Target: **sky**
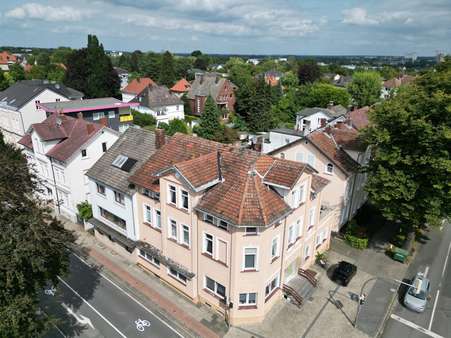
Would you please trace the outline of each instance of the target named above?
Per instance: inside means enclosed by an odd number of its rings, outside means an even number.
[[[19,0],[1,0],[0,5],[0,45],[40,47],[51,47],[66,46],[78,48],[86,45],[87,34],[96,34],[107,49],[129,51],[138,50],[159,52],[165,50],[181,53],[199,49],[205,53],[242,54],[344,55],[405,55],[412,53],[419,55],[435,55],[436,51],[451,52],[451,0],[221,0],[37,0],[33,1]]]

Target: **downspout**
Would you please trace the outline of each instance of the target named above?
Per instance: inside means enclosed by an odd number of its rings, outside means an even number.
[[[279,287],[280,289],[280,284],[282,281],[283,265],[285,249],[285,243],[286,229],[287,217],[285,217],[283,228],[282,245],[282,249],[280,258],[281,258],[280,270]]]
[[[232,263],[233,243],[233,233],[231,230],[230,241],[230,252],[229,257],[230,255],[229,264],[229,277],[230,275],[229,282],[229,287],[228,298],[225,305],[226,306],[225,310],[226,316],[226,323],[230,328],[230,322],[229,318],[230,314],[230,309],[229,305],[231,304],[231,299],[232,279],[232,271],[233,271],[232,267]],[[231,226],[230,223],[229,226]]]
[[[350,204],[348,209],[348,213],[346,221],[347,223],[350,219],[350,215],[351,217],[353,203],[355,190],[355,184],[357,177],[358,173],[356,173],[353,178],[352,181],[351,191],[350,200]]]
[[[58,189],[56,185],[55,172],[54,174],[53,160],[51,156],[50,158],[49,156],[51,165],[53,180],[56,195],[56,199],[57,199],[56,203],[58,210],[58,214],[61,215],[60,204],[59,200]]]

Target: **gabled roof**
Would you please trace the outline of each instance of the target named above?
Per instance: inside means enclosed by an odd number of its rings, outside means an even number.
[[[197,96],[206,96],[204,97],[211,96],[215,100],[216,100],[220,91],[223,87],[225,82],[229,82],[231,81],[220,76],[215,73],[204,73],[203,75],[198,75],[192,83],[187,95],[188,99],[193,99]],[[232,86],[236,87],[235,86],[232,82]]]
[[[68,159],[84,144],[100,130],[106,127],[102,125],[89,122],[83,119],[77,119],[65,115],[53,114],[41,123],[32,124],[30,130],[18,143],[25,145],[29,144],[31,130],[33,130],[38,134],[40,138],[46,141],[59,140],[46,154],[48,156],[60,161],[64,161]]]
[[[317,113],[321,113],[321,112],[325,114],[331,118],[340,116],[346,113],[346,108],[343,108],[345,107],[338,105],[340,106],[334,106],[330,108],[323,108],[317,107],[309,108],[305,108],[298,112],[297,113],[298,116],[307,117],[313,115]]]
[[[141,92],[147,87],[151,85],[155,85],[155,83],[151,78],[145,77],[147,78],[141,78],[133,79],[126,87],[121,90],[124,93],[132,94],[137,95]]]
[[[7,51],[3,51],[1,52],[0,53],[0,64],[16,63],[17,61],[17,57],[13,54],[12,54]]]
[[[359,109],[356,109],[347,113],[347,116],[351,123],[353,127],[357,129],[358,130],[360,130],[368,126],[369,122],[368,113],[370,109],[371,108],[367,106]]]
[[[129,127],[108,150],[88,171],[86,175],[102,183],[122,192],[130,195],[132,191],[129,186],[128,178],[133,175],[148,158],[155,153],[156,149],[155,144],[155,136],[154,132],[133,127]],[[125,156],[136,161],[129,171],[127,171],[112,165],[113,161],[120,155]]]
[[[181,93],[187,92],[191,86],[191,84],[184,78],[182,78],[175,84],[171,88],[170,90],[174,92]]]
[[[195,189],[201,187],[205,192],[196,207],[197,210],[211,214],[237,226],[268,226],[289,214],[292,210],[278,193],[264,182],[268,181],[291,187],[305,170],[314,171],[304,164],[275,158],[252,151],[182,134],[175,134],[169,141],[158,150],[130,177],[129,181],[145,188],[158,192],[160,188],[158,180],[161,176],[174,170]]]
[[[22,80],[24,81],[19,81],[0,93],[0,105],[5,104],[16,109],[20,109],[22,107],[46,89],[51,90],[71,100],[76,99],[80,99],[83,97],[83,93],[59,83],[51,82],[47,80]]]
[[[330,183],[331,182],[327,179],[315,174],[312,175],[312,180],[311,187],[315,193],[317,193],[321,191],[326,185]]]
[[[152,109],[156,109],[162,107],[172,105],[179,105],[183,104],[180,98],[176,95],[170,92],[166,86],[160,86],[155,84],[147,87],[134,98],[131,102],[140,104],[141,106],[148,107]]]
[[[64,113],[99,110],[118,108],[137,106],[138,104],[128,102],[126,103],[112,97],[107,97],[103,98],[99,98],[78,100],[43,103],[38,104],[44,111],[53,113],[54,112]]]

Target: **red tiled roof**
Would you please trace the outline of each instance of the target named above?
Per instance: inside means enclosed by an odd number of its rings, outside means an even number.
[[[360,151],[364,150],[364,145],[359,135],[358,131],[354,128],[347,125],[343,123],[338,124],[335,128],[330,128],[327,132],[333,137],[335,142],[344,149]]]
[[[330,183],[331,182],[327,179],[315,174],[312,175],[312,180],[311,187],[316,193],[321,191],[326,185]]]
[[[188,91],[191,85],[185,78],[182,78],[170,89],[171,91],[179,93],[183,93]]]
[[[12,62],[16,63],[17,61],[17,57],[14,55],[6,51],[2,51],[4,52],[0,52],[0,64],[9,64],[7,63]]]
[[[348,117],[350,119],[352,126],[358,130],[360,130],[368,126],[369,122],[368,113],[370,109],[371,108],[367,106],[359,109],[354,110],[347,113]]]
[[[277,192],[264,183],[267,176],[272,181],[281,183],[291,186],[306,168],[312,169],[304,164],[275,158],[252,151],[230,146],[183,134],[176,134],[163,146],[130,178],[131,182],[157,192],[159,188],[158,176],[172,168],[177,170],[195,187],[199,187],[218,179],[221,175],[222,180],[206,191],[196,207],[199,210],[210,213],[231,223],[240,226],[266,226],[287,215],[292,210]],[[218,153],[221,160],[218,168]]]
[[[89,122],[83,119],[72,118],[66,115],[52,114],[47,119],[40,123],[32,124],[32,128],[44,141],[56,140],[60,141],[45,154],[48,156],[54,158],[60,161],[65,161],[84,144],[101,129],[105,127],[103,125]],[[27,133],[19,142],[24,145],[28,143],[28,137],[32,138]]]
[[[17,142],[27,148],[32,149],[33,149],[31,136],[30,134],[26,134]]]
[[[136,95],[140,93],[147,87],[155,84],[155,82],[150,78],[139,78],[137,79],[133,79],[123,90],[122,88],[122,92],[127,93],[134,94]]]

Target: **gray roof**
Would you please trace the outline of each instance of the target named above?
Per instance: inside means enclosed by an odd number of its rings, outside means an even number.
[[[230,81],[214,73],[205,73],[205,74],[197,76],[195,80],[192,82],[191,87],[188,92],[187,96],[189,99],[193,99],[197,96],[210,96],[214,99],[216,99],[218,95],[220,90],[223,86],[224,82]]]
[[[298,112],[297,114],[298,116],[307,117],[317,113],[321,112],[327,115],[331,118],[336,117],[343,115],[347,112],[345,107],[338,105],[328,108],[321,108],[317,107],[309,108],[305,108]]]
[[[275,129],[271,129],[270,132],[278,133],[280,134],[291,135],[296,136],[303,137],[304,135],[302,131],[286,128],[273,128]]]
[[[156,151],[155,144],[155,136],[154,132],[135,127],[131,127],[126,130],[106,153],[90,168],[86,174],[89,177],[124,193],[132,196],[133,191],[129,186],[128,178],[133,175],[136,170]],[[122,155],[137,161],[129,171],[125,171],[117,167],[112,165],[113,161],[120,155]]]
[[[39,94],[46,89],[51,90],[71,100],[76,99],[81,99],[84,94],[76,90],[59,83],[51,82],[47,80],[22,80],[24,81],[19,81],[0,93],[0,105],[2,103],[14,108],[19,109],[30,101]]]
[[[152,85],[147,87],[130,102],[138,102],[142,106],[152,108],[157,108],[172,105],[179,105],[183,104],[182,100],[176,95],[169,91],[169,89],[165,86],[156,85]]]
[[[81,100],[63,101],[57,102],[41,103],[41,105],[51,110],[55,109],[76,109],[89,108],[93,108],[101,106],[108,106],[118,104],[122,104],[123,102],[115,98],[111,97],[102,98],[86,99]]]

